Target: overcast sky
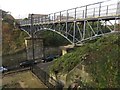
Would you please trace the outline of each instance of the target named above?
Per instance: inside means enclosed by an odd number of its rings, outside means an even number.
[[[56,12],[72,8],[82,6],[88,4],[94,3],[102,1],[106,1],[104,0],[0,0],[0,8],[6,11],[12,12],[10,13],[16,18],[23,18],[29,16],[27,15],[31,13],[40,14],[47,14]],[[120,1],[118,0],[112,0],[115,1]]]

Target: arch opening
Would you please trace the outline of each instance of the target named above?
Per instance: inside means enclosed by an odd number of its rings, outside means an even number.
[[[42,28],[44,29],[40,29],[36,31],[35,31],[33,35],[36,35],[36,33],[45,31],[49,31],[55,33],[59,35],[65,39],[71,44],[73,44],[73,42],[71,40],[61,33],[55,30],[46,28]]]

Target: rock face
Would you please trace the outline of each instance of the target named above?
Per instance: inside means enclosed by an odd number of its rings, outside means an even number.
[[[3,55],[14,53],[24,48],[25,48],[24,43],[24,38],[28,35],[24,32],[22,32],[17,26],[16,28],[15,23],[16,21],[13,16],[6,12],[2,10],[2,47],[3,45],[2,50]]]

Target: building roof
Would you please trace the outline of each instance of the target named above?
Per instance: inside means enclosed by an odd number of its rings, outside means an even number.
[[[33,17],[34,18],[45,16],[49,16],[46,14],[34,14]],[[29,19],[31,16],[31,14],[29,14],[28,17]]]

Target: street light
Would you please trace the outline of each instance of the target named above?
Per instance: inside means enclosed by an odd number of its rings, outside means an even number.
[[[31,33],[32,45],[32,50],[33,60],[35,59],[34,55],[35,57],[34,52],[34,41],[33,30],[34,32],[33,23],[33,15],[35,14],[31,14],[31,28],[30,26]]]

